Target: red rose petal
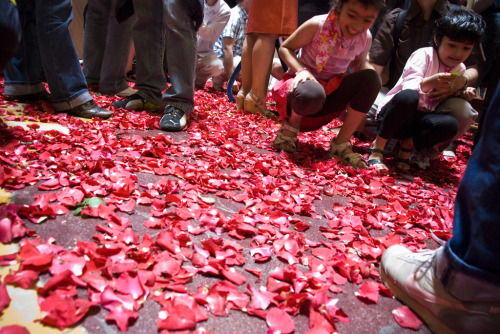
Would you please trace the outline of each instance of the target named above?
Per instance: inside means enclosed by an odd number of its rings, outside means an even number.
[[[422,324],[422,322],[408,306],[405,305],[400,307],[393,310],[392,313],[394,318],[398,324],[402,327],[412,329],[418,329]]]
[[[378,302],[379,294],[379,283],[372,281],[365,281],[361,286],[357,292],[355,292],[355,294],[359,299],[368,301],[373,303],[377,303]]]
[[[274,307],[268,311],[266,318],[267,325],[269,325],[270,333],[274,333],[278,334],[281,333],[285,334],[288,333],[292,333],[295,329],[295,324],[292,318],[289,314],[282,310],[278,308]]]

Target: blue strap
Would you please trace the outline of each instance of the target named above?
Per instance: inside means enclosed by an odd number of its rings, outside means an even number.
[[[232,88],[235,81],[241,69],[241,61],[240,61],[233,72],[229,80],[228,79],[227,90],[227,95],[229,100],[234,103],[236,101],[233,94]]]

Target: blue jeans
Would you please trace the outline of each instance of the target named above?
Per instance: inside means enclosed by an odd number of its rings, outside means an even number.
[[[113,95],[128,88],[125,71],[132,43],[132,29],[136,19],[135,15],[120,23],[117,22],[115,15],[117,0],[89,0],[86,15],[83,54],[84,66],[83,70],[88,84],[98,84],[100,92],[104,94]]]
[[[68,27],[72,19],[72,8],[70,0],[18,0],[17,5],[22,28],[22,40],[14,57],[5,70],[5,87],[4,94],[9,95],[24,95],[38,93],[45,89],[41,81],[42,70],[44,72],[51,94],[53,107],[57,111],[67,110],[92,100],[87,88],[87,84],[81,69],[78,57]]]
[[[196,49],[196,34],[191,13],[194,1],[200,7],[199,0],[163,0],[163,2],[156,0],[134,0],[134,7],[137,18],[133,33],[136,52],[136,87],[140,96],[155,104],[162,105],[171,105],[179,108],[188,114],[194,109],[194,92]],[[163,68],[165,54],[168,71],[172,85],[164,92],[166,85],[166,77]]]
[[[21,28],[17,10],[13,3],[9,0],[0,0],[0,13],[3,13],[0,17],[0,36],[2,36],[2,43],[0,43],[0,71],[2,71],[10,60],[14,55],[21,38]]]
[[[459,271],[487,282],[494,284],[500,284],[500,209],[499,201],[500,195],[500,138],[497,134],[500,130],[500,86],[498,86],[489,109],[486,115],[483,134],[470,159],[465,173],[459,187],[456,198],[454,216],[454,234],[445,247],[445,253],[453,267]]]

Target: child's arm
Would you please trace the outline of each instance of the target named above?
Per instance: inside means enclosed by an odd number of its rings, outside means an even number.
[[[421,89],[424,93],[428,93],[432,90],[437,90],[441,91],[450,89],[451,83],[455,78],[455,76],[449,73],[437,73],[429,77],[423,79],[420,85]]]
[[[295,51],[307,45],[311,44],[316,33],[319,27],[319,22],[313,18],[303,24],[291,35],[283,42],[279,50],[279,54],[281,58],[288,66],[291,70],[297,73],[297,74],[290,86],[290,90],[294,90],[299,83],[308,80],[316,80],[314,76],[306,69],[304,64],[297,58]]]
[[[364,69],[372,69],[376,70],[368,61],[369,52],[372,44],[372,39],[371,32],[366,46],[362,53],[357,56],[356,57],[350,64],[349,66],[353,72],[355,72]]]

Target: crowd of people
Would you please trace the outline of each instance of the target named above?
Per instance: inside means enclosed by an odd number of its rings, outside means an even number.
[[[164,131],[180,131],[185,128],[194,109],[194,89],[207,89],[209,80],[212,88],[221,92],[240,62],[240,86],[235,88],[237,109],[272,117],[267,107],[268,87],[277,38],[282,41],[279,55],[287,70],[271,92],[283,122],[271,145],[278,150],[294,153],[300,150],[297,134],[316,130],[339,116],[343,121],[340,131],[331,141],[328,155],[356,168],[388,169],[385,156],[396,154],[395,168],[409,170],[412,164],[424,168],[455,140],[466,133],[479,115],[470,102],[476,95],[476,87],[488,86],[473,154],[457,195],[454,220],[454,236],[443,248],[423,254],[415,254],[401,246],[390,247],[384,254],[381,265],[381,276],[398,298],[412,307],[435,332],[491,333],[500,331],[500,254],[497,241],[500,212],[494,200],[498,194],[500,160],[496,154],[500,142],[495,132],[500,129],[499,49],[500,1],[479,0],[462,3],[458,0],[338,0],[329,6],[326,1],[202,0],[89,0],[86,13],[82,68],[68,29],[72,18],[71,1],[0,0],[1,25],[0,66],[5,75],[4,97],[23,102],[50,100],[55,111],[85,118],[110,118],[114,112],[98,107],[88,89],[124,98],[114,103],[116,107],[131,110],[145,110],[162,113],[159,125]],[[351,146],[352,135],[362,135],[373,140],[368,161]],[[134,89],[126,81],[127,66],[134,57],[136,79]],[[42,80],[46,81],[50,91],[46,90]]]

